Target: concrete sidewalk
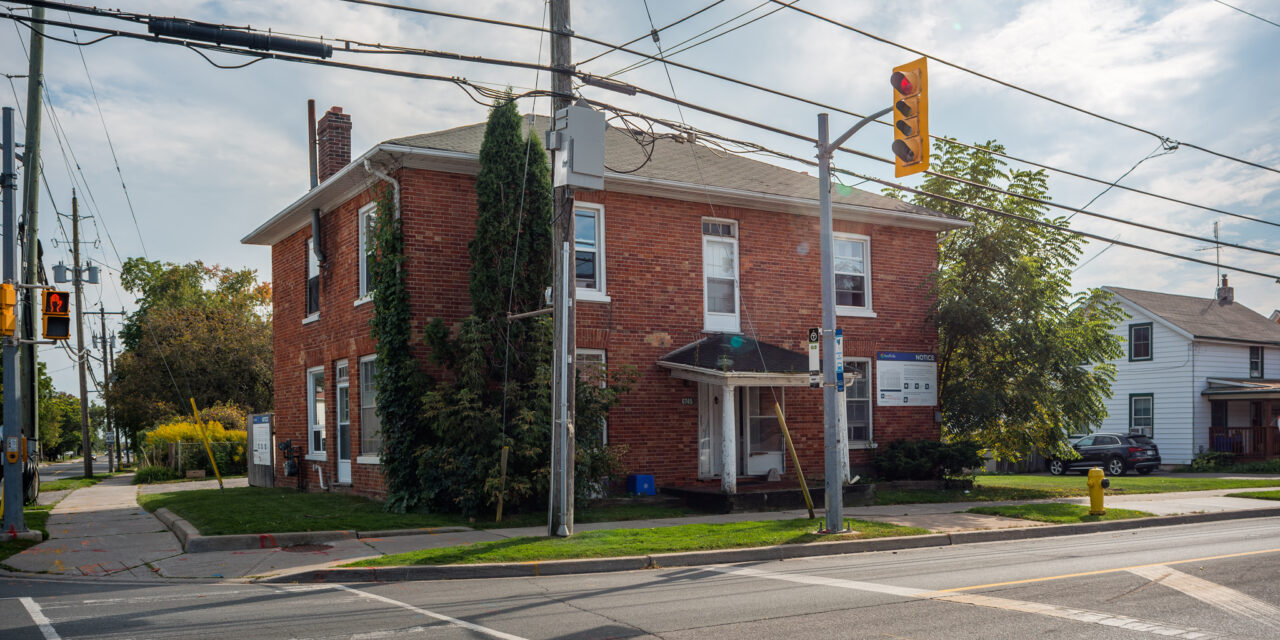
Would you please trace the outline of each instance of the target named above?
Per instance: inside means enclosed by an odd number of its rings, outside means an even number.
[[[154,516],[139,507],[131,475],[113,477],[94,486],[74,491],[53,509],[48,526],[51,539],[9,558],[5,564],[17,570],[74,576],[123,577],[134,579],[196,578],[219,579],[264,578],[341,564],[357,559],[407,551],[546,534],[543,527],[456,531],[382,537],[348,538],[292,547],[184,553],[178,539]],[[924,528],[939,533],[1040,528],[1048,525],[1024,520],[965,513],[970,507],[1049,502],[1056,500],[973,502],[852,507],[845,509],[845,517]],[[1280,508],[1277,501],[1225,497],[1245,490],[1217,490],[1107,497],[1107,507],[1143,510],[1159,515],[1235,512]],[[686,524],[776,520],[806,517],[806,510],[796,510],[579,524],[577,531],[628,528],[650,528]],[[216,487],[216,481],[142,487],[143,492],[190,490]],[[1087,504],[1087,498],[1069,498],[1055,501]],[[227,483],[242,486],[242,478]]]

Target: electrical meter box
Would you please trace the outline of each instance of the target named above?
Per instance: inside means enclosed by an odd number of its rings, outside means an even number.
[[[557,111],[553,117],[551,130],[547,132],[546,147],[554,152],[553,167],[553,183],[555,187],[566,186],[590,190],[603,190],[605,119],[604,113],[585,106],[573,105]]]

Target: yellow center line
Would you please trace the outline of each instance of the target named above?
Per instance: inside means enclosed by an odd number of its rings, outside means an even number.
[[[1280,548],[1219,555],[1197,558],[1130,566],[1111,569],[1098,570],[1051,576],[969,586],[938,590],[927,594],[923,594],[919,597],[930,597],[934,594],[942,594],[954,592],[973,590],[1072,578],[1121,572],[1151,567],[1175,565],[1189,563],[1250,556],[1280,552]]]

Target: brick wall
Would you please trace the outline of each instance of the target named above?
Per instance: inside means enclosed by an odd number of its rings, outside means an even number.
[[[654,473],[660,485],[698,483],[698,408],[681,400],[698,396],[697,384],[676,379],[655,363],[662,355],[702,337],[702,217],[728,218],[738,222],[742,332],[759,340],[804,353],[807,327],[820,325],[821,310],[818,218],[615,193],[586,193],[580,199],[605,205],[605,260],[608,303],[578,302],[578,346],[606,350],[609,365],[634,364],[641,377],[609,418],[609,443],[627,446],[626,464],[633,472]],[[324,365],[328,392],[334,393],[334,362],[344,358],[350,363],[352,446],[359,446],[358,358],[375,352],[368,327],[372,304],[354,305],[358,296],[357,211],[372,198],[367,192],[322,217],[321,231],[328,261],[321,273],[321,311],[317,320],[303,325],[306,227],[273,247],[276,437],[306,442],[305,370]],[[467,244],[475,229],[473,177],[417,170],[400,170],[414,353],[425,362],[422,329],[435,316],[454,324],[469,312]],[[874,358],[876,350],[934,351],[938,336],[929,321],[929,278],[936,268],[936,234],[931,231],[838,221],[834,230],[870,236],[871,291],[875,318],[841,317],[846,356]],[[822,399],[820,390],[792,386],[783,392],[788,423],[808,478],[818,481],[823,471]],[[931,407],[872,407],[875,440],[883,443],[899,438],[936,438],[940,432]],[[378,465],[353,464],[353,491],[376,496],[384,492]],[[327,402],[328,454],[323,464],[327,480],[336,472],[335,402]],[[868,462],[868,451],[853,451],[850,456],[855,468]],[[795,473],[788,459],[784,479]]]

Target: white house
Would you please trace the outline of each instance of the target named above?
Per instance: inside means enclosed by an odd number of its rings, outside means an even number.
[[[1234,301],[1233,291],[1224,275],[1215,298],[1202,298],[1104,286],[1131,318],[1113,330],[1125,341],[1125,355],[1114,362],[1118,373],[1107,406],[1109,416],[1098,430],[1118,432],[1139,431],[1150,435],[1158,444],[1164,464],[1187,464],[1202,450],[1232,451],[1240,459],[1268,459],[1280,457],[1280,431],[1277,426],[1280,415],[1280,324]],[[1268,350],[1273,361],[1268,372]]]

